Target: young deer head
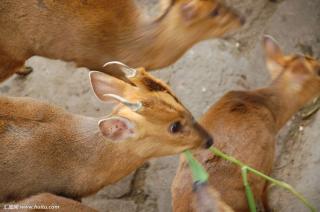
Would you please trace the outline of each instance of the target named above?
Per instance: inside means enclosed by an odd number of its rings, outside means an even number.
[[[227,32],[232,31],[238,28],[245,23],[244,19],[231,9],[220,3],[216,0],[171,0],[171,10],[174,15],[175,13],[175,20],[178,21],[179,25],[192,35],[196,34],[204,39],[222,36]]]
[[[118,62],[110,62],[105,65],[105,68],[124,72],[128,82],[123,81],[100,72],[90,72],[90,77],[93,90],[97,97],[104,102],[116,101],[122,103],[113,110],[112,114],[104,119],[100,120],[99,125],[101,132],[107,140],[116,143],[120,143],[129,147],[139,155],[146,157],[155,157],[182,152],[183,150],[195,148],[203,144],[206,148],[212,144],[212,139],[208,133],[195,121],[191,114],[174,95],[167,85],[148,74],[143,68],[133,69],[125,65]]]
[[[265,36],[263,41],[266,57],[267,67],[270,73],[271,77],[274,80],[273,84],[279,87],[283,94],[289,97],[293,97],[297,100],[299,100],[298,105],[303,105],[310,100],[320,95],[320,62],[315,59],[308,56],[298,55],[284,55],[274,39],[269,36]]]

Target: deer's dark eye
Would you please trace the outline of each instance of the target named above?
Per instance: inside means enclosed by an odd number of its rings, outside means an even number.
[[[169,128],[170,133],[174,134],[180,132],[182,129],[182,125],[180,121],[175,121],[177,122],[172,123]]]
[[[320,67],[316,69],[316,73],[319,77],[320,76]]]
[[[211,17],[216,17],[220,15],[219,7],[216,7],[210,14]]]

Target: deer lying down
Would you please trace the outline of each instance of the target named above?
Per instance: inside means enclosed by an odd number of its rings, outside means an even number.
[[[38,211],[42,209],[42,211],[49,211],[56,210],[60,212],[97,212],[96,210],[89,207],[77,201],[59,196],[48,193],[42,193],[30,197],[28,198],[13,204],[18,205],[20,209],[14,211],[20,212],[18,211],[25,212]],[[31,207],[28,209],[21,209],[25,207]]]
[[[260,89],[249,91],[232,91],[223,96],[220,100],[211,107],[201,119],[200,124],[210,133],[215,135],[215,146],[224,152],[236,158],[250,166],[268,175],[270,174],[272,169],[275,151],[275,138],[279,130],[288,120],[291,116],[312,99],[320,95],[320,63],[313,58],[296,55],[283,55],[277,44],[269,37],[264,37],[264,44],[267,66],[271,74],[273,81],[270,86]],[[209,184],[221,194],[222,199],[236,211],[249,211],[244,188],[242,181],[240,168],[213,155],[207,151],[195,151],[197,159],[201,161],[210,175]],[[192,196],[191,177],[185,160],[181,158],[179,167],[172,186],[173,200],[173,207],[175,212],[186,211],[192,211],[190,204]],[[257,202],[264,202],[266,207],[266,184],[265,180],[253,175],[249,175],[249,182],[252,187],[255,198]]]
[[[0,82],[20,70],[26,60],[35,55],[68,61],[73,61],[79,66],[83,66],[93,70],[106,72],[101,67],[106,61],[119,60],[133,67],[144,67],[148,70],[161,68],[172,64],[180,57],[193,45],[202,40],[222,36],[227,32],[239,28],[243,21],[235,12],[215,0],[170,0],[169,6],[164,14],[155,21],[148,21],[143,19],[140,11],[134,0],[73,0],[63,1],[41,0],[1,0],[0,9]],[[116,75],[119,73],[110,73]]]
[[[142,69],[132,69],[118,63],[113,63],[106,66],[110,69],[121,69],[126,72],[128,83],[100,72],[90,72],[90,79],[94,92],[99,99],[105,102],[116,100],[122,103],[115,108],[109,116],[97,118],[88,117],[72,114],[61,108],[29,98],[0,97],[0,171],[0,202],[21,199],[37,193],[47,192],[76,199],[95,193],[104,186],[114,183],[142,165],[147,159],[178,153],[190,148],[195,148],[201,145],[209,147],[212,143],[211,136],[197,124],[190,113],[177,99],[167,85],[151,76]]]

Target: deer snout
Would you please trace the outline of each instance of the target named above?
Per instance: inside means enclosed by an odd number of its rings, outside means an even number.
[[[207,138],[204,145],[204,148],[207,149],[213,145],[213,139],[211,136]]]
[[[200,124],[196,123],[195,122],[194,126],[198,132],[199,132],[203,142],[202,147],[203,148],[207,149],[208,148],[212,146],[213,144],[213,139],[212,137]]]

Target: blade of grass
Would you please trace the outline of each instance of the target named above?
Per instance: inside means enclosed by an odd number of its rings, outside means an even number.
[[[250,211],[251,212],[256,212],[256,206],[253,193],[252,192],[252,191],[247,178],[248,171],[247,166],[244,166],[241,170],[242,177],[244,186],[245,186],[245,191],[247,198]]]
[[[281,181],[279,181],[264,174],[248,166],[242,162],[232,157],[225,154],[216,148],[212,147],[210,147],[209,150],[214,154],[220,157],[237,165],[241,167],[241,168],[246,167],[248,172],[249,171],[252,172],[252,173],[265,179],[268,181],[272,182],[274,184],[287,190],[295,196],[307,207],[313,212],[316,212],[316,209],[309,203],[307,199],[293,188],[293,187],[286,183]]]
[[[188,162],[190,168],[192,172],[193,181],[198,183],[202,183],[207,182],[209,176],[208,174],[201,164],[193,157],[191,152],[188,150],[187,149],[184,153],[184,155],[186,158]]]

